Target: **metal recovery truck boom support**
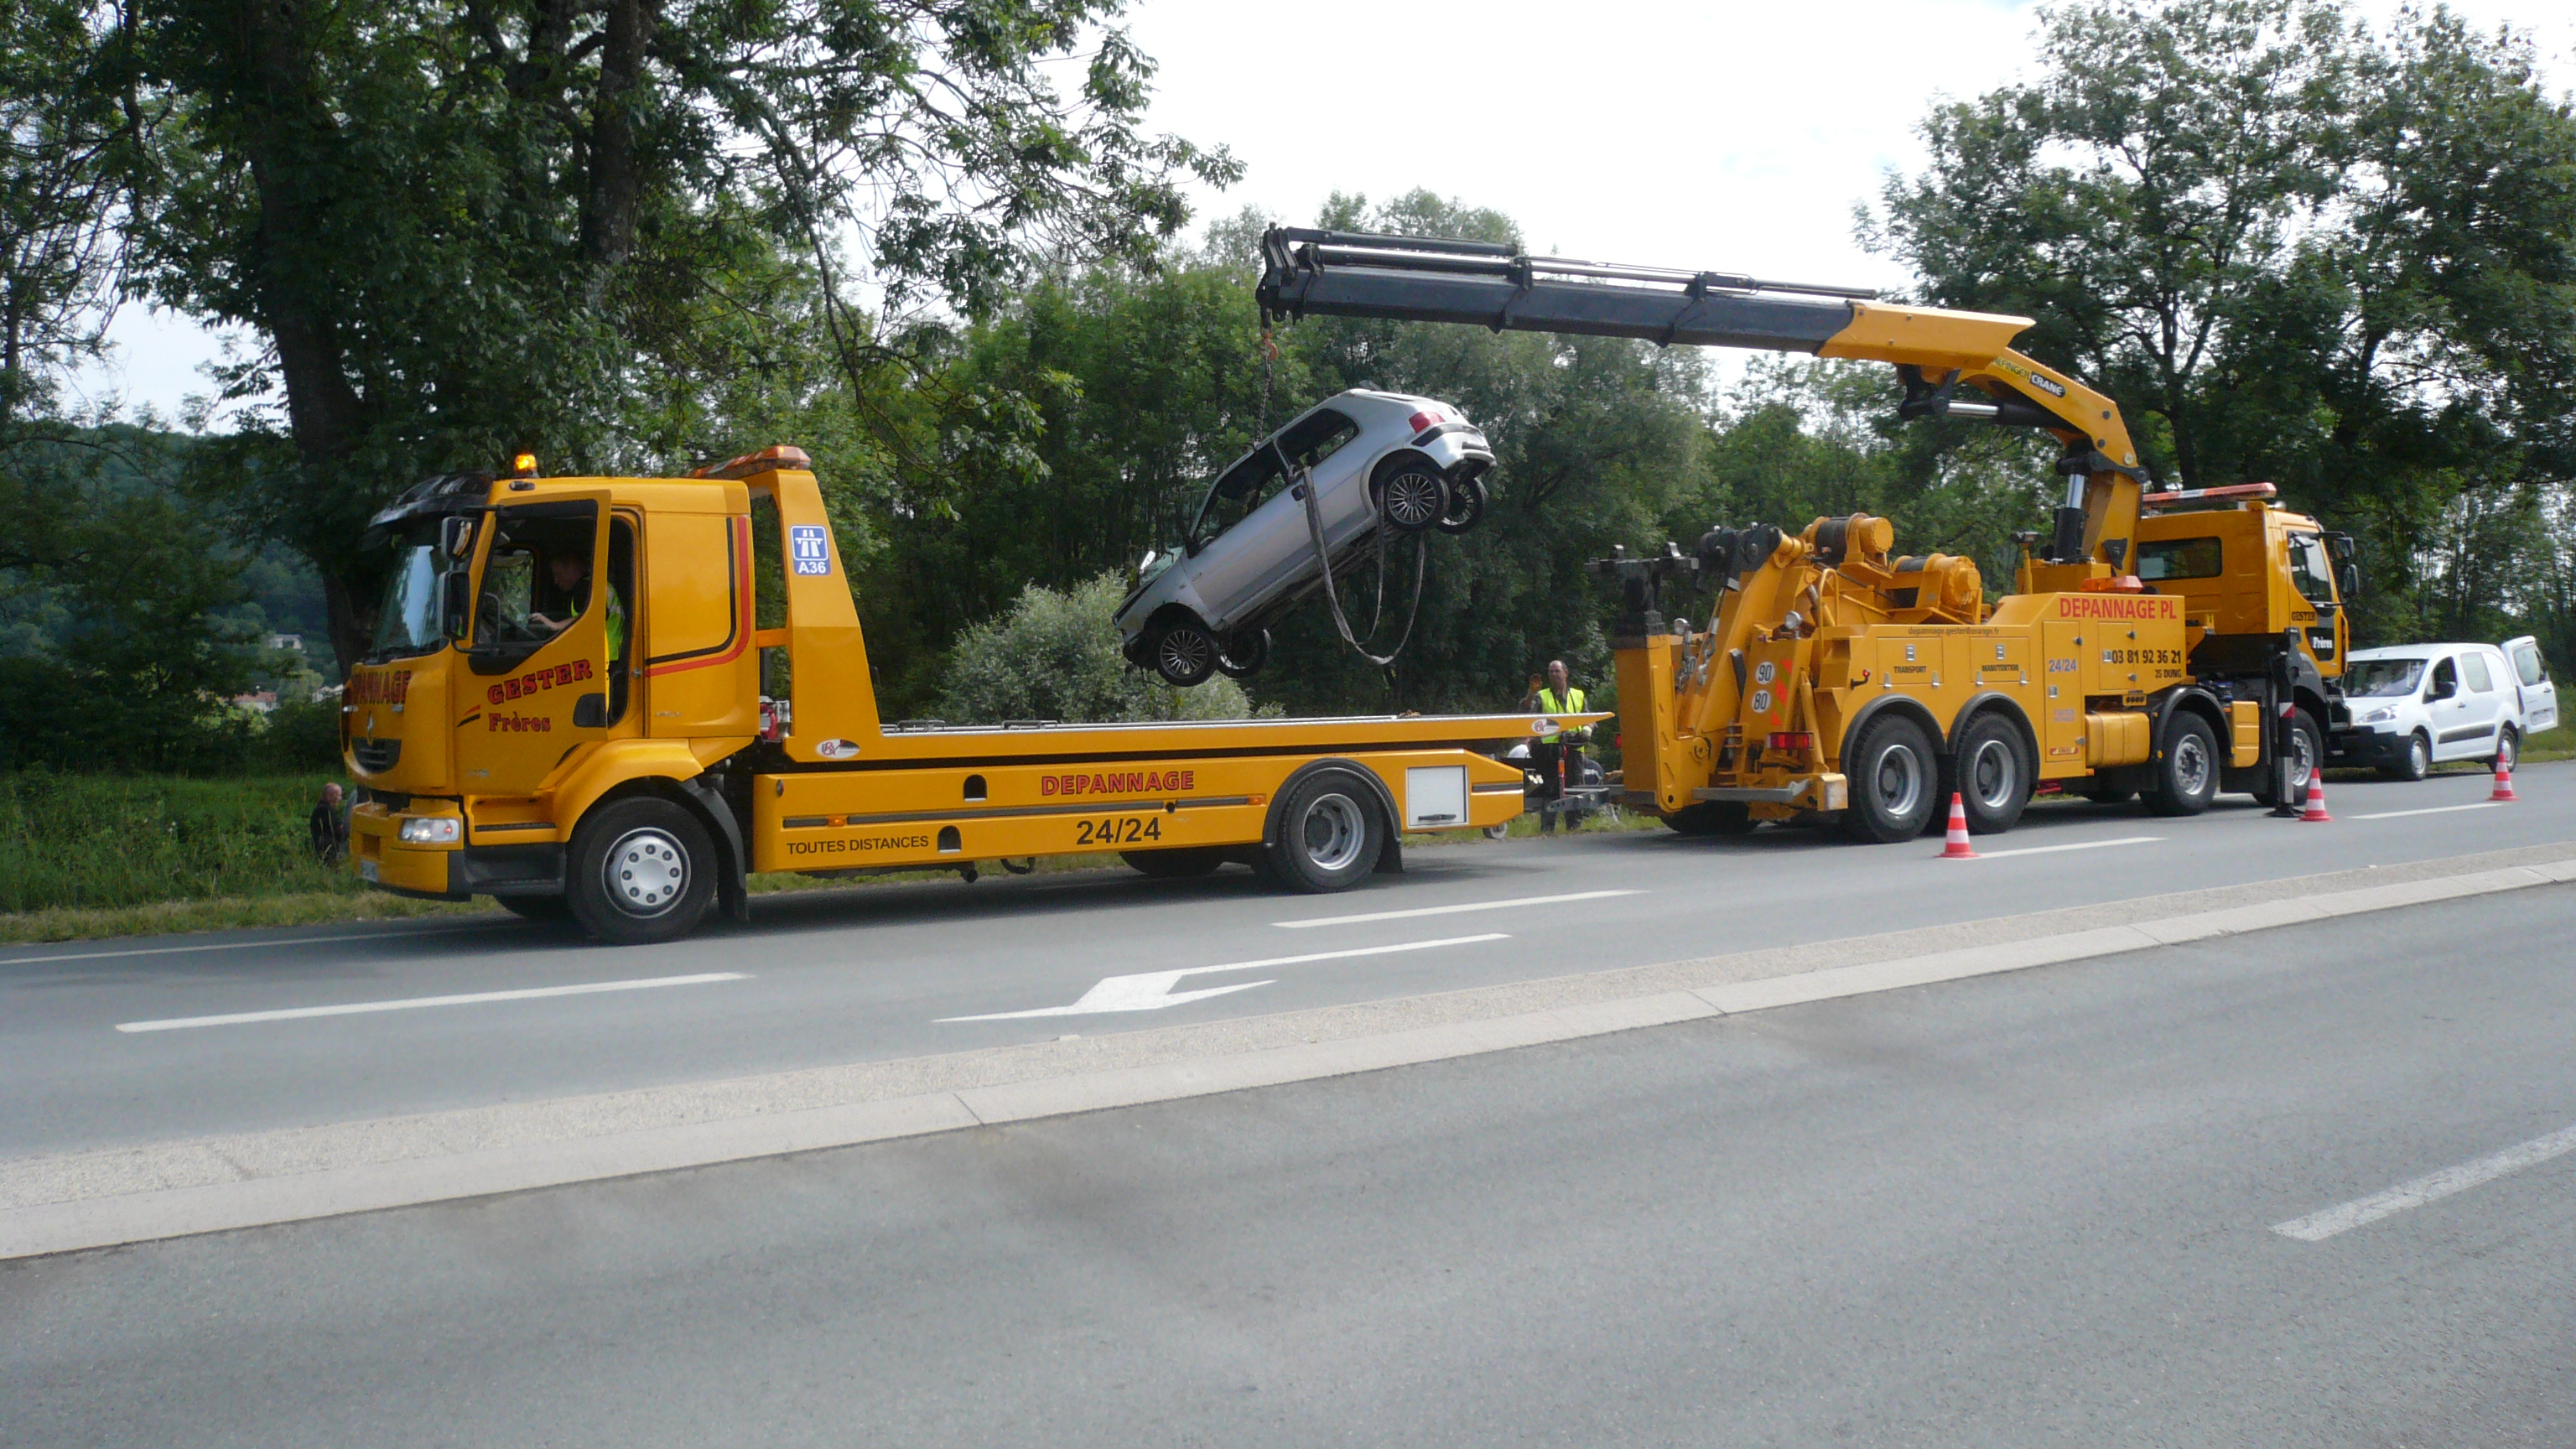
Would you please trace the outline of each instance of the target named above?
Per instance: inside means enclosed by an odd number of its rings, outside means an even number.
[[[2080,579],[2128,572],[2134,549],[2142,475],[2121,416],[2110,398],[2010,348],[2032,319],[1879,302],[1875,291],[1760,279],[1740,274],[1604,264],[1523,254],[1503,244],[1273,227],[1263,238],[1264,272],[1256,295],[1266,317],[1342,316],[1421,321],[1796,353],[1894,364],[1907,390],[1901,416],[1965,418],[2047,430],[2065,446],[2055,472],[2066,483],[2049,548],[2021,584],[2023,590],[2073,587]]]

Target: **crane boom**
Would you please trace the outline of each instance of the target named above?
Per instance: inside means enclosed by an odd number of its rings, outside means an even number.
[[[1612,265],[1528,254],[1498,243],[1274,227],[1263,236],[1264,271],[1256,296],[1266,319],[1322,315],[1419,321],[1775,351],[1894,364],[1907,390],[1901,416],[1962,418],[2047,430],[2066,446],[2055,472],[2066,484],[2045,564],[2034,564],[2023,588],[2067,586],[2071,578],[2125,572],[2131,556],[2142,476],[2121,416],[2109,397],[2010,348],[2032,319],[1881,302],[1872,290],[1768,280],[1734,273]]]

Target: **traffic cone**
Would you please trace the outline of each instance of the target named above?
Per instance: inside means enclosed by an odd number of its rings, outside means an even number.
[[[1944,849],[1938,858],[1946,860],[1979,858],[1971,846],[1962,794],[1954,792],[1950,810]]]
[[[2489,803],[2510,803],[2519,800],[2512,782],[2510,760],[2500,755],[2495,762],[2494,784],[2489,799]]]
[[[2312,769],[2303,813],[2299,818],[2304,823],[2331,823],[2333,817],[2326,812],[2322,769]]]

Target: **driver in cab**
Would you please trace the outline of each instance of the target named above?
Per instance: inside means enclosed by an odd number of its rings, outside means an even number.
[[[558,601],[548,601],[553,612],[541,612],[533,607],[526,617],[530,626],[549,635],[561,632],[579,617],[588,604],[591,587],[591,568],[586,552],[567,549],[553,549],[546,552],[546,576]],[[626,613],[614,590],[609,591],[605,624],[609,658],[623,658],[626,638]]]

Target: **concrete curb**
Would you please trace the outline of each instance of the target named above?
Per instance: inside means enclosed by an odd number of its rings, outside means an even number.
[[[1312,1080],[2116,955],[2300,923],[2576,880],[2575,842],[1768,950],[1189,1027],[578,1098],[0,1162],[0,1259],[12,1259],[659,1172]]]

